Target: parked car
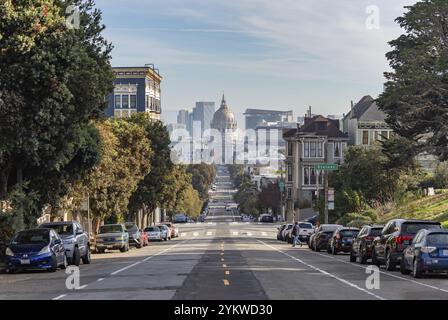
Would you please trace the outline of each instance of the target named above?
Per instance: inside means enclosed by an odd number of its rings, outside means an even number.
[[[328,246],[329,242],[330,239],[332,235],[338,228],[342,227],[341,225],[333,224],[321,224],[316,231],[315,235],[311,244],[311,249],[318,252],[324,249],[326,250]]]
[[[34,269],[45,270],[52,272],[56,271],[59,267],[63,269],[67,267],[68,263],[64,245],[62,240],[55,230],[44,228],[33,229],[20,231],[13,237],[6,250],[6,263],[8,272],[11,273],[22,270],[30,270]]]
[[[139,249],[143,247],[143,242],[142,235],[140,230],[136,224],[132,222],[126,222],[125,225],[126,230],[129,235],[129,244],[130,246],[134,246]]]
[[[263,223],[273,223],[274,221],[273,217],[271,216],[273,215],[267,214],[262,214],[260,217],[259,221]]]
[[[98,234],[96,238],[96,252],[100,253],[104,253],[106,249],[111,250],[120,250],[121,252],[125,252],[129,251],[129,235],[126,228],[123,224],[105,224],[107,225],[100,226]]]
[[[187,223],[188,221],[188,217],[184,214],[176,214],[173,218],[173,223]]]
[[[276,229],[278,230],[277,235],[277,240],[279,240],[283,241],[283,233],[282,235],[283,230],[286,226],[286,224],[284,224],[280,226]]]
[[[148,234],[148,239],[151,241],[162,241],[163,239],[163,237],[161,229],[159,227],[151,226],[153,227],[149,227],[145,228],[145,230]]]
[[[312,224],[307,222],[300,222],[298,223],[299,227],[299,240],[303,242],[308,242],[308,241],[310,237],[314,232],[314,228]],[[291,228],[289,237],[292,238],[291,234],[292,232],[292,228]]]
[[[90,249],[90,242],[88,234],[84,231],[81,225],[76,221],[67,221],[63,222],[59,222],[45,223],[40,225],[39,228],[49,228],[55,230],[61,238],[65,249],[68,262],[71,265],[79,266],[81,259],[84,264],[90,264],[91,260]]]
[[[327,250],[328,253],[335,255],[339,253],[339,252],[343,252],[348,253],[352,251],[352,245],[354,240],[358,234],[360,230],[359,228],[344,227],[340,227],[332,234]]]
[[[162,239],[166,241],[169,240],[171,240],[171,230],[165,225],[159,225],[157,226],[161,231],[162,235]]]
[[[291,224],[286,224],[286,225],[282,232],[282,240],[288,242],[286,243],[290,243],[292,242],[290,238],[289,237],[289,233],[290,235],[289,231],[292,230],[293,225]]]
[[[171,234],[171,238],[177,238],[179,235],[179,229],[172,224],[172,223],[167,222],[162,224],[166,225],[169,229],[170,227]]]
[[[382,230],[384,226],[378,225],[364,225],[361,229],[357,236],[354,240],[352,245],[352,249],[350,255],[350,261],[355,263],[359,257],[360,264],[366,264],[368,259],[371,259],[372,255],[372,249],[373,241],[376,237],[380,235]]]
[[[403,258],[400,265],[400,270],[402,274],[408,274],[412,272],[412,274],[415,278],[419,278],[428,273],[448,273],[448,230],[435,229],[429,230],[422,229],[418,232],[413,240],[412,244],[403,251]]]
[[[396,269],[396,265],[400,265],[404,249],[408,247],[412,242],[415,235],[422,229],[432,229],[436,228],[441,229],[441,225],[439,222],[435,222],[424,220],[400,219],[396,219],[389,221],[383,229],[380,235],[375,239],[373,244],[372,259],[373,264],[379,266],[385,263],[386,270],[391,271]]]

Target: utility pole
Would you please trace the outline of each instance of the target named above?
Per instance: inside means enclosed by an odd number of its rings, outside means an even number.
[[[325,224],[327,224],[329,223],[328,210],[328,171],[325,171],[325,178],[324,176],[325,181],[324,182],[325,186],[324,190],[325,194],[325,207],[324,211],[325,217]]]

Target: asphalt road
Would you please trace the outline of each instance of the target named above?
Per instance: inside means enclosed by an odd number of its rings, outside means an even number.
[[[403,276],[398,272],[388,272],[381,268],[379,276],[379,289],[368,289],[365,284],[368,277],[365,266],[349,262],[349,255],[333,256],[323,252],[319,253],[311,251],[306,246],[293,248],[287,243],[276,241],[276,224],[242,223],[230,212],[226,211],[224,202],[231,201],[232,187],[224,173],[218,178],[219,188],[213,197],[218,199],[204,223],[179,225],[180,237],[171,241],[156,243],[141,249],[133,249],[127,253],[112,252],[93,256],[92,265],[80,265],[81,287],[76,290],[68,290],[65,285],[67,276],[63,270],[54,273],[36,272],[0,275],[0,299],[50,299],[61,300],[85,299],[89,300],[102,299],[194,299],[221,299],[226,300],[259,299],[292,299],[296,300],[317,299],[370,300],[448,299],[448,278],[437,276],[416,280],[409,276]]]

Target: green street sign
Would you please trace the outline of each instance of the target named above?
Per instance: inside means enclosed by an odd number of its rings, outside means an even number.
[[[339,168],[338,164],[332,164],[327,163],[323,164],[318,164],[314,165],[314,169],[316,170],[323,171],[337,171]]]
[[[284,181],[279,181],[278,185],[280,189],[280,190],[282,193],[285,187],[285,185]]]

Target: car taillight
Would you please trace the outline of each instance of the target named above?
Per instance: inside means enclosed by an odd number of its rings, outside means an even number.
[[[404,241],[412,241],[413,239],[412,237],[408,236],[396,236],[395,238],[395,242],[400,245],[404,243]]]

